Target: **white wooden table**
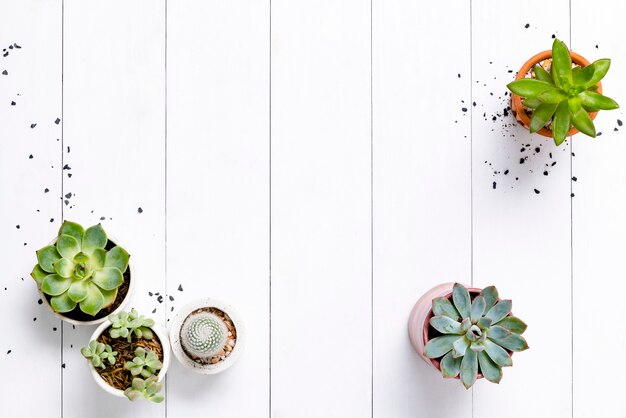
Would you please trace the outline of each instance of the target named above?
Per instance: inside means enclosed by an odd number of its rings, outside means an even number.
[[[579,135],[558,149],[547,139],[529,134],[504,115],[506,83],[528,57],[551,46],[553,33],[588,59],[613,58],[612,69],[603,81],[605,93],[626,106],[624,5],[610,0],[446,1],[373,0],[265,1],[237,0],[3,0],[0,6],[0,48],[18,43],[0,63],[0,138],[1,261],[0,290],[0,417],[240,417],[617,418],[626,416],[620,355],[626,348],[624,262],[626,247],[625,141],[617,122],[623,111],[601,112],[595,123],[602,135],[596,141]],[[54,236],[63,218],[89,225],[99,222],[131,252],[139,283],[132,305],[165,324],[186,301],[209,295],[231,301],[246,320],[250,341],[240,361],[229,372],[213,377],[192,375],[175,362],[167,375],[167,402],[157,405],[112,398],[96,387],[79,352],[92,331],[61,324],[41,303],[29,273],[35,262],[34,252]],[[442,281],[459,281],[478,286],[497,285],[502,295],[514,299],[514,312],[530,325],[526,336],[532,349],[518,355],[499,386],[480,381],[468,392],[456,381],[445,381],[412,351],[405,331],[408,312],[422,292]],[[167,295],[161,304],[149,292]]]

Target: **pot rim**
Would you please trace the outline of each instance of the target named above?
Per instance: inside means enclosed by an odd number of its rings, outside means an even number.
[[[244,323],[236,310],[230,305],[221,300],[210,297],[201,299],[193,300],[185,305],[177,312],[170,325],[170,341],[175,358],[186,367],[197,373],[209,375],[219,373],[224,371],[231,367],[239,358],[245,346],[247,336]],[[220,309],[229,316],[235,328],[237,335],[236,342],[230,355],[223,360],[215,364],[201,364],[194,361],[187,355],[182,347],[180,340],[180,331],[185,320],[194,310],[205,308],[212,308]]]
[[[37,289],[40,295],[41,300],[45,303],[51,312],[59,319],[72,325],[87,326],[98,325],[104,323],[107,319],[108,315],[98,319],[83,321],[70,318],[61,313],[54,311],[40,285],[37,283]],[[127,293],[125,297],[117,308],[109,314],[116,314],[120,312],[128,305],[135,286],[135,270],[133,266],[133,263],[129,262],[128,266],[130,278],[129,279],[129,285]],[[108,240],[117,246],[120,246],[119,241],[107,235]],[[54,245],[58,237],[50,241],[49,245]]]
[[[159,325],[155,324],[154,326],[150,327],[158,337],[162,346],[163,356],[163,366],[156,377],[160,383],[164,378],[171,362],[170,344],[167,330]],[[111,386],[100,376],[91,362],[87,361],[88,366],[92,376],[100,388],[112,395],[118,397],[125,398],[124,391]],[[89,341],[96,340],[107,328],[112,325],[108,322],[104,322],[99,325],[92,334]]]
[[[528,129],[530,125],[530,118],[524,109],[522,104],[521,97],[511,92],[511,110],[517,121]],[[552,57],[552,50],[547,50],[536,54],[525,62],[518,72],[515,78],[515,81],[525,78],[526,75],[535,64]],[[588,66],[590,62],[580,54],[570,51],[570,55],[574,63],[582,67]],[[552,138],[552,131],[544,127],[536,132],[542,136]],[[567,136],[571,136],[580,132],[575,128],[573,128],[568,131]],[[601,81],[597,83],[599,93],[602,94],[602,88]],[[591,119],[594,120],[598,112],[589,113]]]

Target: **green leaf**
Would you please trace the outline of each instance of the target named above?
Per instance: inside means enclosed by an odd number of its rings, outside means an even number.
[[[481,318],[484,312],[486,306],[486,302],[484,296],[477,296],[472,303],[471,308],[471,313],[470,317],[472,322],[475,323]]]
[[[582,104],[588,107],[601,110],[611,110],[619,108],[619,106],[613,99],[591,91],[583,91],[577,96],[581,99]]]
[[[501,367],[496,364],[490,358],[485,351],[478,353],[478,360],[482,374],[487,380],[493,383],[499,383],[502,377],[502,371]]]
[[[442,375],[447,378],[453,378],[459,375],[462,358],[455,358],[452,356],[452,352],[448,352],[442,359],[440,363]]]
[[[80,304],[80,309],[85,313],[94,317],[101,309],[103,307],[104,299],[100,290],[97,286],[92,283],[91,282],[88,286],[87,296]]]
[[[523,100],[523,106],[528,107],[526,108],[534,109],[538,107],[538,106],[542,104],[542,102],[536,98],[528,98]]]
[[[545,127],[546,123],[551,120],[557,108],[557,104],[545,103],[537,107],[533,113],[530,122],[530,132],[534,133]]]
[[[435,316],[430,319],[430,325],[434,327],[438,331],[443,334],[461,334],[461,324],[458,322],[446,316]]]
[[[123,281],[123,276],[121,272],[117,268],[113,267],[105,267],[100,270],[95,272],[93,276],[93,283],[99,287],[105,290],[111,290],[115,289],[121,285]]]
[[[154,338],[154,335],[151,329],[150,328],[142,327],[140,329],[142,334],[142,338],[145,339],[149,340]]]
[[[41,288],[44,293],[51,296],[55,296],[60,295],[66,292],[69,288],[72,283],[72,278],[64,278],[56,274],[51,274],[46,276],[42,282]]]
[[[496,323],[505,317],[510,313],[512,306],[512,301],[507,299],[508,300],[502,300],[489,310],[485,316],[493,321],[493,323]]]
[[[68,259],[64,258],[58,260],[54,265],[55,272],[60,276],[64,278],[72,278],[74,271],[74,263]]]
[[[61,257],[57,250],[55,246],[50,245],[43,248],[35,252],[37,256],[39,266],[45,271],[49,273],[54,273],[54,265]]]
[[[83,280],[81,281],[76,281],[72,283],[68,291],[69,297],[75,302],[79,302],[83,301],[87,297],[88,289],[88,283]]]
[[[118,290],[118,288],[116,288],[112,290],[107,290],[101,289],[101,291],[103,298],[103,306],[101,307],[105,308],[111,305],[115,302],[117,296]]]
[[[527,328],[527,326],[523,321],[516,317],[512,316],[508,316],[503,319],[496,324],[507,329],[513,333],[520,334],[524,333]]]
[[[480,341],[475,341],[470,344],[469,349],[476,352],[480,352],[484,350],[484,347]]]
[[[470,305],[471,307],[470,297],[469,293],[465,287],[458,283],[453,285],[453,299],[454,305],[462,317],[463,318],[470,318]]]
[[[479,294],[485,298],[486,305],[485,308],[485,312],[487,312],[494,306],[498,299],[498,294],[497,290],[495,286],[488,286],[483,289]]]
[[[50,300],[50,304],[54,311],[61,313],[69,312],[76,308],[76,302],[72,301],[67,293],[62,294],[51,298]]]
[[[595,127],[588,113],[581,107],[576,112],[571,114],[571,121],[575,128],[581,132],[593,138],[597,137]]]
[[[128,266],[129,260],[129,254],[122,247],[116,246],[109,251],[106,256],[105,266],[110,267],[116,267],[121,273],[125,272]]]
[[[545,91],[549,89],[553,89],[554,85],[546,82],[534,79],[525,78],[523,79],[517,80],[510,83],[507,86],[513,93],[525,98],[535,98]]]
[[[424,356],[431,358],[438,358],[444,355],[451,350],[455,341],[460,338],[458,335],[446,335],[434,338],[428,341],[424,350]]]
[[[132,385],[131,387],[136,390],[141,390],[145,389],[145,381],[142,379],[138,378],[134,378],[132,381]]]
[[[466,389],[468,389],[473,385],[477,378],[478,368],[477,353],[471,350],[467,350],[465,355],[463,356],[460,368],[460,377],[462,382]]]
[[[64,221],[59,230],[58,236],[65,235],[69,235],[75,238],[80,245],[81,245],[84,233],[84,228],[79,224],[69,221]]]
[[[439,316],[447,316],[455,320],[460,320],[461,318],[458,312],[451,302],[446,298],[441,297],[439,298],[435,298],[432,302],[434,315]]]
[[[583,69],[584,72],[587,67],[593,67],[593,74],[589,80],[584,85],[585,89],[588,89],[594,86],[605,76],[608,71],[610,67],[610,63],[611,63],[610,59],[599,59]]]
[[[493,325],[495,326],[490,327],[487,332],[488,337],[494,339],[499,339],[504,338],[511,334],[511,332],[505,328],[498,325]]]
[[[105,248],[106,244],[108,240],[105,232],[101,225],[102,224],[98,224],[88,228],[85,232],[82,244],[82,249],[84,253],[91,254],[96,248]]]
[[[463,337],[459,337],[453,344],[452,354],[455,358],[464,356],[466,351],[470,344],[470,343],[467,339]]]
[[[130,388],[127,388],[124,392],[124,394],[129,400],[134,401],[141,397],[141,392],[134,390]]]
[[[36,281],[38,285],[42,285],[41,284],[43,280],[49,273],[45,271],[41,268],[39,264],[38,264],[36,265],[35,265],[31,273],[31,277]]]
[[[537,98],[543,103],[557,104],[564,100],[568,99],[568,95],[562,90],[558,88],[553,88],[545,91],[540,94]]]
[[[94,270],[98,270],[105,266],[105,263],[107,254],[106,250],[100,248],[96,248],[91,254],[88,258],[89,261]]]
[[[477,324],[481,329],[485,330],[491,327],[493,321],[491,319],[483,317],[477,323]]]
[[[57,238],[56,246],[58,253],[64,258],[71,260],[75,257],[74,256],[80,252],[80,246],[75,238],[69,235],[62,235]]]
[[[538,80],[553,84],[554,82],[551,75],[542,67],[539,65],[535,65],[533,68],[537,80]]]
[[[552,68],[556,77],[555,81],[567,91],[573,85],[572,74],[572,63],[570,53],[566,45],[562,41],[555,39],[553,43],[552,52]]]
[[[160,403],[164,400],[164,396],[160,394],[155,394],[149,398],[150,401],[156,403]]]
[[[486,339],[483,344],[485,351],[494,362],[502,367],[512,366],[512,362],[511,358],[507,351],[503,348],[489,339]]]
[[[574,86],[580,87],[584,87],[588,83],[589,83],[592,78],[595,71],[595,64],[591,64],[583,68],[578,66],[574,68],[572,72],[573,78],[573,82]]]
[[[558,105],[555,113],[553,122],[552,127],[553,138],[557,146],[564,142],[565,139],[570,128],[571,116],[568,103],[565,100]]]
[[[528,345],[525,339],[521,335],[511,333],[511,334],[504,338],[500,339],[492,339],[495,343],[511,351],[519,352],[528,349]]]

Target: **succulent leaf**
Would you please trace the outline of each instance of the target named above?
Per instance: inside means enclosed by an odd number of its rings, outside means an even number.
[[[106,245],[108,239],[106,233],[102,227],[100,223],[87,229],[83,237],[82,247],[82,251],[88,254],[92,254],[94,250],[98,248],[104,249]]]
[[[533,113],[530,122],[530,126],[529,128],[531,133],[537,132],[545,126],[552,118],[557,108],[558,104],[554,103],[543,103],[537,107]]]
[[[611,63],[610,59],[600,59],[587,66],[593,68],[593,74],[591,77],[584,85],[585,88],[588,89],[595,86],[607,73],[610,67],[610,63]]]
[[[456,358],[464,356],[466,351],[470,344],[470,341],[463,337],[461,337],[454,341],[453,345],[452,356]]]
[[[56,274],[50,274],[43,279],[42,284],[42,289],[45,294],[53,296],[57,296],[62,294],[67,291],[72,283],[72,278],[64,278]]]
[[[485,313],[489,311],[495,304],[497,301],[499,297],[498,292],[495,286],[487,286],[489,287],[485,287],[480,293],[480,296],[483,296],[485,300],[486,304],[485,309]]]
[[[64,221],[60,228],[58,235],[68,235],[74,237],[81,246],[84,233],[84,228],[80,225],[76,223],[69,221]]]
[[[554,141],[557,146],[564,142],[565,139],[570,128],[571,120],[571,115],[569,111],[569,107],[567,102],[563,101],[557,106],[557,110],[555,112],[552,129]]]
[[[68,296],[75,302],[79,302],[83,301],[87,297],[89,284],[84,280],[82,281],[76,281],[72,283],[68,291]]]
[[[214,356],[223,349],[226,342],[228,332],[223,320],[213,313],[201,312],[191,314],[184,322],[181,331],[181,344],[188,353],[199,358],[208,359]],[[441,327],[450,326],[454,326],[451,324],[443,324],[442,322]],[[445,318],[453,322],[454,321],[446,317],[439,318]]]
[[[104,299],[100,290],[97,286],[90,282],[87,289],[87,295],[84,300],[81,301],[79,306],[80,306],[81,311],[90,315],[95,316],[102,308],[104,303]]]
[[[107,254],[106,250],[100,248],[96,248],[91,254],[90,256],[87,256],[89,261],[94,267],[95,271],[96,270],[102,269],[105,265]]]
[[[129,254],[122,247],[116,246],[109,251],[106,255],[106,259],[105,264],[106,267],[114,267],[118,269],[121,273],[125,272],[128,266],[129,260]]]
[[[41,284],[43,280],[49,273],[45,271],[37,264],[33,269],[31,273],[31,275],[38,285],[42,285]]]
[[[123,280],[123,276],[120,270],[115,267],[104,267],[100,270],[95,272],[93,276],[93,283],[102,289],[107,290],[112,290],[118,288],[122,284]]]
[[[466,389],[469,389],[475,382],[477,377],[478,369],[477,353],[472,350],[467,350],[465,354],[462,359],[460,369],[460,377],[462,382]]]
[[[438,358],[444,355],[450,351],[453,347],[454,342],[459,339],[459,335],[446,335],[438,337],[429,340],[425,347],[424,352],[424,356],[431,358]]]
[[[74,272],[74,263],[68,259],[63,258],[54,263],[54,269],[56,273],[60,276],[64,278],[71,278]]]
[[[557,104],[568,98],[568,95],[562,90],[558,88],[551,88],[553,89],[548,89],[543,92],[536,98],[543,103],[552,104]]]
[[[77,240],[73,236],[67,235],[62,235],[57,238],[56,247],[59,254],[64,258],[71,260],[75,257],[74,256],[80,252],[80,246]]]
[[[512,316],[508,316],[503,319],[496,324],[507,329],[512,332],[518,334],[523,334],[527,328],[527,325],[523,321],[516,317]]]
[[[440,363],[442,375],[447,378],[453,378],[459,375],[462,358],[460,357],[456,358],[452,356],[453,352],[448,352],[442,359]]]
[[[486,305],[485,297],[481,296],[477,296],[472,303],[471,308],[471,314],[470,318],[472,323],[477,323],[479,319],[483,316]]]
[[[536,98],[527,98],[523,100],[523,105],[528,108],[532,109],[536,109],[538,106],[542,104],[543,103]]]
[[[510,356],[506,350],[494,342],[487,338],[483,343],[485,351],[494,362],[502,367],[512,366],[512,360]]]
[[[495,339],[499,339],[504,338],[511,334],[511,331],[510,331],[505,328],[498,325],[494,325],[489,328],[487,332],[487,336],[490,338]]]
[[[53,296],[50,300],[50,304],[54,311],[62,313],[69,312],[76,308],[77,303],[72,300],[66,292],[62,294],[57,296]]]
[[[433,307],[433,312],[435,316],[441,316],[445,315],[456,321],[460,320],[461,318],[458,312],[452,303],[446,298],[442,297],[438,298],[434,298],[432,303]]]
[[[55,246],[50,245],[45,247],[41,249],[36,252],[38,261],[38,265],[45,271],[49,273],[54,273],[54,263],[61,259],[61,257],[57,250]]]
[[[458,283],[453,286],[453,299],[454,305],[459,313],[464,319],[470,317],[470,305],[471,307],[470,297],[469,293],[466,288]]]
[[[100,289],[101,293],[103,297],[103,308],[109,307],[111,305],[115,302],[117,296],[118,290],[118,288],[111,290],[106,290]]]
[[[493,307],[486,313],[485,317],[491,319],[495,323],[501,320],[509,314],[511,310],[512,306],[512,300],[501,300]]]
[[[542,81],[553,84],[554,82],[551,75],[542,67],[539,65],[535,65],[533,68],[534,74],[535,72],[536,79]]]
[[[592,91],[583,91],[577,96],[581,99],[582,104],[590,108],[601,110],[611,110],[619,108],[619,105],[612,99],[606,96],[604,96]]]
[[[491,319],[484,317],[482,317],[477,323],[477,324],[482,330],[486,330],[487,329],[491,326],[493,321]]]
[[[127,398],[132,401],[142,397],[152,402],[158,403],[163,401],[164,397],[158,393],[162,388],[162,384],[158,382],[157,377],[153,375],[144,380],[140,378],[134,378],[131,387],[126,389],[124,393]]]
[[[493,383],[499,383],[502,377],[502,369],[489,357],[485,351],[483,351],[478,353],[478,362],[480,366],[480,369],[484,377],[489,381]]]
[[[461,324],[458,322],[446,316],[435,316],[431,318],[430,323],[434,328],[443,334],[459,334],[461,331]]]
[[[154,326],[154,322],[152,319],[144,317],[143,315],[139,316],[138,312],[133,308],[130,313],[124,311],[117,314],[111,314],[108,318],[112,325],[109,333],[112,338],[126,338],[128,342],[132,342],[132,335],[134,334],[137,338],[152,339],[154,336],[152,331],[149,327]]]
[[[528,349],[528,345],[525,339],[521,335],[511,333],[507,336],[499,339],[491,338],[493,342],[509,350],[516,352],[523,351]]]
[[[549,89],[554,89],[554,84],[534,79],[525,78],[509,83],[507,86],[513,93],[525,98],[537,98],[540,94]]]
[[[566,45],[562,41],[555,39],[553,43],[552,52],[552,67],[555,74],[555,81],[558,86],[568,90],[573,85],[572,75],[572,63],[570,53]]]
[[[571,113],[571,122],[576,129],[585,134],[593,138],[597,137],[595,127],[588,113],[583,108],[579,106],[577,111]]]

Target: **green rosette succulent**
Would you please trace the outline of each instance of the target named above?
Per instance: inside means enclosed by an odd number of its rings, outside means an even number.
[[[114,303],[119,286],[123,283],[123,274],[128,267],[129,255],[122,247],[116,246],[107,251],[105,247],[108,241],[106,233],[100,224],[85,229],[77,223],[65,221],[60,229],[55,243],[36,251],[38,262],[31,274],[44,294],[50,296],[50,304],[54,311],[61,313],[70,312],[78,306],[82,312],[92,316]]]
[[[124,395],[130,400],[133,401],[142,398],[158,404],[164,400],[164,396],[159,393],[162,389],[163,385],[158,381],[157,377],[153,375],[146,379],[137,378],[137,377],[132,380],[132,386],[124,391]]]
[[[141,375],[141,377],[146,378],[156,374],[158,370],[162,369],[163,365],[156,355],[153,351],[138,347],[134,351],[135,356],[133,360],[126,362],[124,368],[130,371],[133,376],[137,376]]]
[[[130,312],[123,311],[117,314],[112,314],[108,316],[111,326],[109,333],[112,338],[126,338],[129,344],[132,340],[133,333],[137,338],[152,339],[154,335],[151,329],[155,324],[154,320],[143,315],[139,315],[137,311],[133,308]]]
[[[87,359],[91,361],[92,365],[95,367],[106,368],[105,361],[108,361],[110,365],[116,364],[116,357],[119,353],[117,351],[113,351],[110,345],[102,343],[92,340],[87,347],[83,347],[81,350],[81,354]]]
[[[459,376],[461,381],[466,388],[470,388],[476,380],[479,372],[490,382],[499,383],[502,377],[502,367],[512,366],[511,352],[518,352],[528,349],[527,341],[520,335],[526,330],[527,326],[523,321],[511,315],[512,300],[499,300],[497,289],[493,286],[485,288],[472,301],[468,291],[463,285],[456,283],[453,288],[452,301],[444,297],[434,299],[432,303],[433,316],[430,320],[430,325],[442,335],[429,340],[424,350],[424,356],[434,359],[440,359],[440,367],[443,377],[452,378]]]

